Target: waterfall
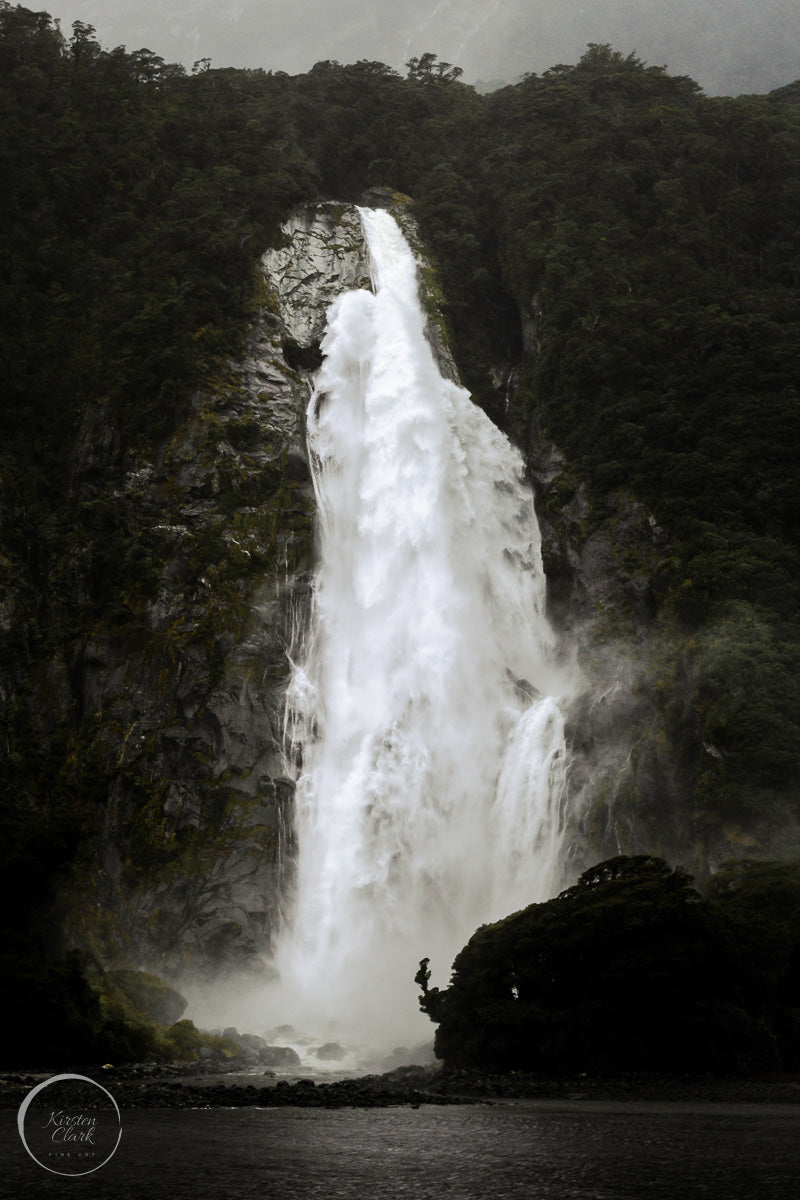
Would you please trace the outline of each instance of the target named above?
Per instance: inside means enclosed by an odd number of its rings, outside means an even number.
[[[292,1022],[328,1022],[383,1042],[430,1035],[430,1026],[417,1011],[414,973],[425,955],[445,983],[453,957],[477,926],[553,894],[559,883],[565,760],[563,721],[555,695],[564,686],[554,665],[554,638],[544,615],[545,591],[538,526],[521,456],[460,387],[441,376],[427,339],[413,255],[393,217],[382,210],[361,210],[375,290],[344,293],[331,305],[321,367],[308,411],[308,442],[318,503],[318,561],[309,626],[296,652],[287,704],[287,733],[297,765],[296,832],[299,854],[293,912],[275,956]]]

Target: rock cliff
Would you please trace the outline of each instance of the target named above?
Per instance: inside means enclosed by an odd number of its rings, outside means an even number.
[[[258,310],[239,360],[220,364],[170,436],[135,456],[121,451],[112,417],[100,406],[85,410],[72,457],[70,491],[93,541],[75,535],[60,548],[49,620],[66,631],[27,673],[10,671],[0,682],[10,709],[24,710],[37,746],[73,793],[88,834],[60,887],[61,942],[86,948],[102,966],[136,966],[174,977],[186,969],[210,975],[232,966],[265,972],[291,865],[292,780],[287,776],[283,753],[283,711],[290,645],[303,620],[312,555],[314,497],[305,453],[304,418],[329,304],[341,291],[369,286],[369,268],[358,214],[352,205],[328,203],[297,210],[283,228],[283,243],[265,255]],[[572,850],[576,870],[604,854],[648,850],[686,858],[692,851],[691,823],[679,800],[697,748],[688,735],[684,754],[666,753],[655,683],[663,667],[653,625],[660,576],[670,552],[669,539],[634,497],[614,493],[600,506],[533,420],[519,440],[527,452],[541,519],[551,618],[567,646],[573,646],[586,685],[570,714]],[[422,277],[432,343],[445,373],[456,378],[434,279],[423,263]],[[127,563],[124,586],[108,586],[111,603],[75,629],[66,614],[90,610],[100,560],[112,576],[119,556]],[[0,607],[3,628],[25,638],[25,582],[7,582]],[[380,191],[366,202],[392,206],[421,258],[420,240],[402,198]]]
[[[751,831],[706,820],[693,801],[697,777],[707,757],[693,700],[691,648],[665,602],[676,551],[668,533],[635,495],[617,490],[598,497],[541,428],[534,404],[528,406],[526,426],[514,431],[525,449],[536,494],[548,588],[548,611],[566,653],[573,657],[579,682],[568,712],[567,730],[570,752],[568,787],[570,874],[575,875],[598,859],[619,854],[653,853],[686,865],[701,878],[717,863],[761,847]],[[535,328],[528,326],[526,352],[530,360],[536,355]]]
[[[4,678],[5,697],[24,714],[35,742],[52,750],[53,761],[85,824],[81,848],[58,889],[61,941],[87,949],[102,966],[134,965],[172,976],[187,967],[209,974],[232,963],[262,971],[278,916],[281,880],[290,847],[292,783],[284,771],[282,726],[288,647],[308,589],[314,501],[305,452],[304,417],[327,306],[341,289],[370,285],[358,215],[352,206],[325,204],[296,213],[284,228],[285,245],[265,255],[259,307],[240,360],[225,363],[195,396],[173,435],[133,457],[120,451],[112,415],[97,407],[84,412],[72,459],[70,498],[90,520],[93,542],[77,535],[58,549],[56,603],[88,614],[98,583],[98,545],[105,548],[107,582],[122,556],[136,565],[102,612],[40,653],[36,669]],[[24,587],[5,589],[2,622],[23,638]]]

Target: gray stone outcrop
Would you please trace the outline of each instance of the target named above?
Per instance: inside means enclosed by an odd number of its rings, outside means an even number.
[[[265,974],[291,850],[292,781],[287,774],[283,752],[283,707],[289,667],[287,651],[304,608],[311,562],[314,503],[305,450],[305,411],[311,391],[310,366],[297,361],[297,351],[315,347],[324,331],[327,307],[340,291],[370,283],[359,218],[354,206],[325,204],[294,213],[284,230],[285,244],[264,258],[264,302],[247,335],[245,353],[194,395],[191,410],[175,433],[113,481],[110,502],[147,543],[153,584],[126,598],[116,620],[99,622],[81,642],[72,665],[55,659],[40,685],[40,701],[54,721],[78,691],[83,712],[91,714],[94,732],[83,748],[106,778],[107,798],[103,827],[62,899],[69,941],[94,947],[104,964],[140,965],[170,977],[189,969],[209,974],[232,965]],[[73,486],[97,494],[116,451],[113,430],[101,409],[86,414],[74,457]]]

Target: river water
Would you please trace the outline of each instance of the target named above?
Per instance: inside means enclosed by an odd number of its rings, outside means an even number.
[[[22,1198],[90,1197],[94,1200],[211,1200],[224,1196],[242,1200],[327,1200],[356,1197],[367,1200],[622,1200],[654,1197],[669,1200],[796,1200],[800,1193],[800,1106],[623,1103],[499,1102],[493,1105],[355,1110],[261,1109],[122,1112],[123,1136],[114,1159],[92,1176],[65,1178],[46,1173],[29,1159],[17,1135],[15,1112],[2,1112],[0,1196]]]

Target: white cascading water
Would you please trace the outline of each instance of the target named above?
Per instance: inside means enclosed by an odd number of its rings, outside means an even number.
[[[478,925],[552,895],[560,881],[565,759],[563,721],[555,695],[564,687],[553,664],[553,636],[544,614],[545,591],[538,526],[520,455],[460,387],[442,377],[425,336],[414,258],[395,220],[385,211],[362,210],[375,290],[345,293],[330,307],[323,362],[308,413],[308,436],[318,502],[318,564],[310,624],[296,657],[287,705],[287,730],[297,762],[296,829],[299,853],[293,915],[282,935],[276,959],[286,1020],[383,1046],[431,1034],[431,1026],[417,1011],[414,973],[425,955],[444,986],[454,956]]]

